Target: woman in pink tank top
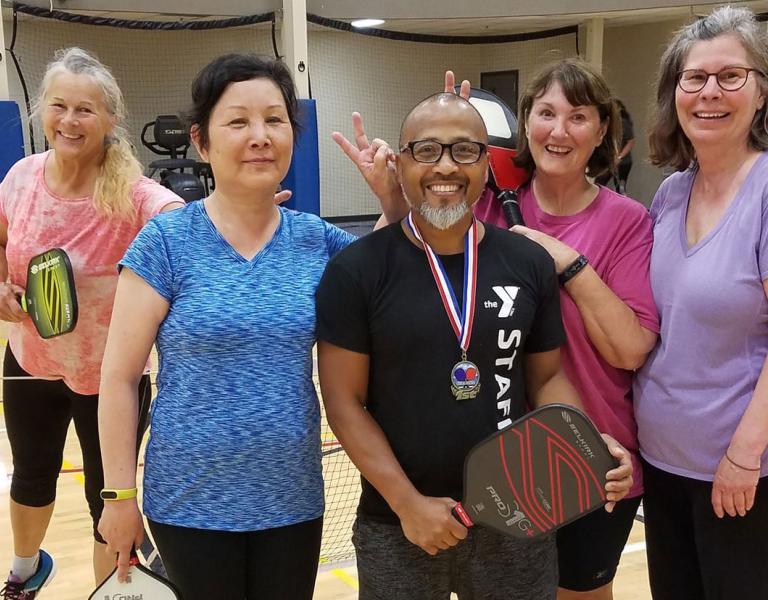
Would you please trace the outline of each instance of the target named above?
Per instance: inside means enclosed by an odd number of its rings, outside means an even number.
[[[95,58],[77,47],[58,52],[46,71],[33,117],[39,117],[51,150],[26,157],[14,165],[0,185],[0,319],[9,322],[9,343],[5,353],[3,391],[5,421],[15,467],[11,483],[10,513],[13,532],[14,557],[11,572],[0,597],[33,599],[55,573],[54,559],[40,548],[53,512],[57,481],[69,422],[74,420],[83,455],[86,497],[94,524],[94,574],[100,582],[115,565],[95,527],[103,506],[100,496],[103,480],[97,422],[100,368],[117,280],[117,262],[145,222],[158,213],[182,205],[177,195],[141,175],[141,167],[134,155],[123,126],[125,109],[121,92],[111,72]],[[31,257],[55,247],[64,248],[71,260],[79,306],[79,322],[72,332],[57,338],[41,339],[17,300],[26,285],[27,263]],[[139,385],[145,408],[143,415],[136,414],[126,426],[138,427],[146,413],[151,395],[149,379],[145,374]]]

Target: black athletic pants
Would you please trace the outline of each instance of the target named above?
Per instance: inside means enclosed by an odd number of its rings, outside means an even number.
[[[93,523],[94,538],[98,541],[104,543],[96,528],[103,508],[100,492],[104,485],[97,419],[98,395],[84,395],[72,392],[62,380],[19,379],[3,379],[4,416],[13,460],[13,471],[10,494],[12,499],[19,504],[32,507],[44,507],[55,501],[57,480],[62,466],[63,451],[70,422],[73,421],[82,451],[86,498]],[[139,392],[140,410],[138,444],[146,428],[151,392],[150,377],[145,375],[140,379]],[[19,365],[8,346],[5,352],[3,371],[4,377],[30,377]]]
[[[149,520],[149,526],[170,580],[179,590],[184,600],[312,600],[318,566],[322,529],[322,518],[298,524],[252,532],[231,532],[195,529],[162,524]]]
[[[644,462],[643,467],[645,495],[643,500],[650,586],[654,600],[764,600],[768,598],[768,570],[765,565],[768,558],[768,476],[759,480],[754,507],[743,517],[726,516],[720,520],[715,514],[711,502],[712,483],[671,474]]]

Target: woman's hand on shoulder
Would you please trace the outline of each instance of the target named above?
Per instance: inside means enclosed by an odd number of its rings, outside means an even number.
[[[20,296],[26,291],[19,286],[11,283],[4,282],[0,284],[0,320],[16,323],[24,320],[28,316],[21,307],[20,300]]]
[[[534,241],[543,247],[550,254],[554,261],[557,273],[561,273],[579,257],[579,253],[574,249],[553,237],[539,231],[521,225],[517,225],[509,229],[510,231],[524,236]]]

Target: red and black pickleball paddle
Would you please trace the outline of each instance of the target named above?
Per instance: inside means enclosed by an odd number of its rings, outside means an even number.
[[[117,568],[93,591],[87,600],[181,600],[180,594],[172,584],[142,565],[135,552],[131,552],[130,567],[127,583],[118,583]]]
[[[596,428],[582,412],[563,404],[551,404],[534,410],[505,429],[494,434],[473,448],[464,462],[464,498],[453,510],[454,516],[466,526],[481,525],[513,537],[528,538],[554,530],[606,504],[605,487],[606,473],[618,465]]]

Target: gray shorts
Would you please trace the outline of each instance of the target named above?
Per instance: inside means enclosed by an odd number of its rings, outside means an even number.
[[[356,551],[360,589],[359,600],[448,600],[452,591],[462,600],[555,600],[558,580],[555,535],[549,535],[530,540],[516,540],[479,527],[471,529],[467,538],[453,548],[431,556],[406,539],[399,525],[380,523],[359,515],[353,527],[353,541]]]

